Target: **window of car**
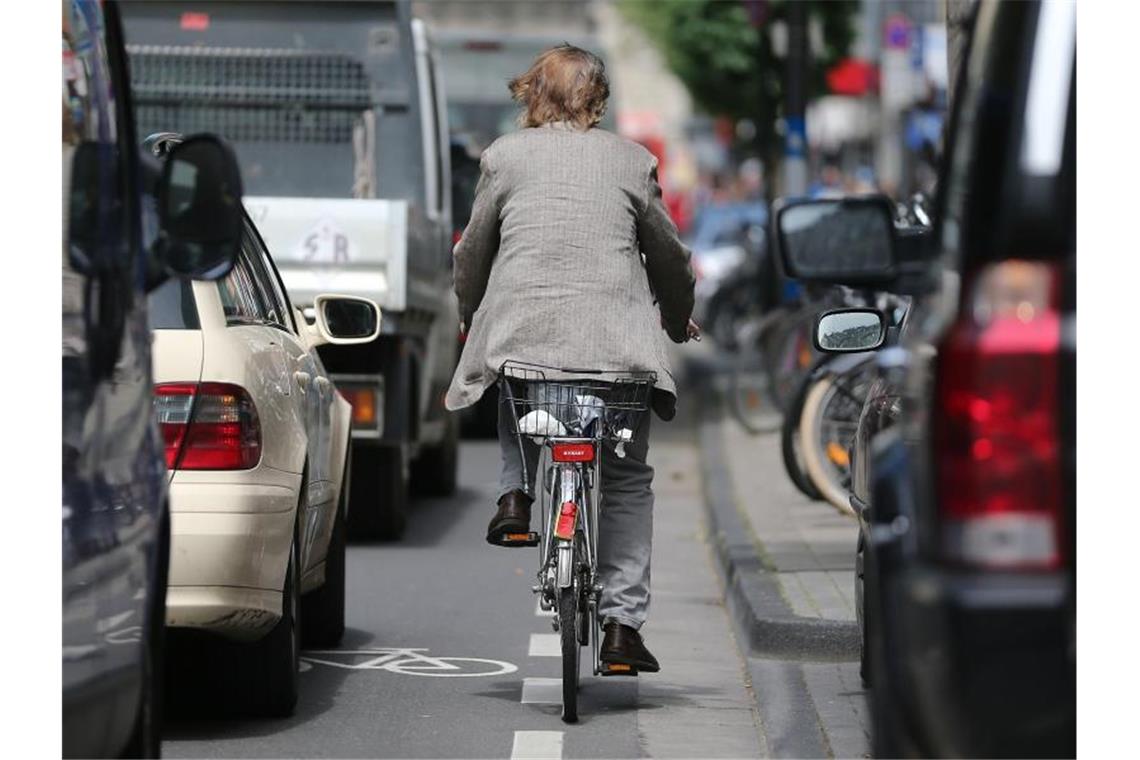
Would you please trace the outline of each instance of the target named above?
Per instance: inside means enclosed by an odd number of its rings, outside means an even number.
[[[248,258],[255,281],[267,306],[267,323],[288,331],[295,331],[290,308],[290,304],[266,249],[255,228],[247,221],[244,229],[243,240],[243,251]]]
[[[148,297],[148,323],[151,330],[166,329],[201,329],[191,282],[184,278],[173,277],[154,290]]]
[[[256,284],[247,253],[244,249],[238,257],[232,270],[226,277],[218,281],[218,289],[227,323],[232,324],[256,324],[268,322],[268,310]]]

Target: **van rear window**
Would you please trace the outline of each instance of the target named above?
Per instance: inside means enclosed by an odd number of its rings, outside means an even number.
[[[151,293],[148,299],[148,320],[150,329],[201,329],[191,282],[181,278],[172,278]]]

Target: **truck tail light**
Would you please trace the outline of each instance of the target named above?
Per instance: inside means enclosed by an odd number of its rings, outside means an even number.
[[[1060,421],[1061,316],[1058,309],[1060,268],[1045,262],[1006,261],[985,267],[967,280],[961,315],[940,346],[932,424],[935,458],[937,495],[943,523],[943,548],[948,559],[970,565],[1006,569],[1045,569],[1057,567],[1062,560],[1063,502]]]
[[[167,469],[194,470],[226,470],[249,469],[257,465],[261,454],[261,431],[256,408],[250,395],[241,386],[225,383],[168,383],[155,386],[155,411],[165,444]]]
[[[371,386],[338,384],[338,389],[346,400],[352,405],[352,422],[356,428],[375,428],[378,420],[376,391]]]

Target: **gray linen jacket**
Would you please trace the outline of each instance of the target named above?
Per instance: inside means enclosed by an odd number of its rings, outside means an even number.
[[[552,366],[613,370],[651,370],[657,373],[653,407],[666,420],[675,412],[676,386],[669,368],[665,333],[676,342],[683,342],[693,306],[694,278],[688,252],[663,204],[656,174],[657,159],[642,146],[597,128],[582,131],[562,121],[505,135],[484,150],[471,219],[454,251],[454,280],[461,318],[468,327],[468,337],[445,400],[450,411],[473,405],[496,379],[500,367],[506,359]]]

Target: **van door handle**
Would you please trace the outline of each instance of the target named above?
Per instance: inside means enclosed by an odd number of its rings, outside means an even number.
[[[296,371],[294,374],[294,378],[298,387],[302,394],[306,393],[308,389],[311,377],[309,373],[301,371]]]

